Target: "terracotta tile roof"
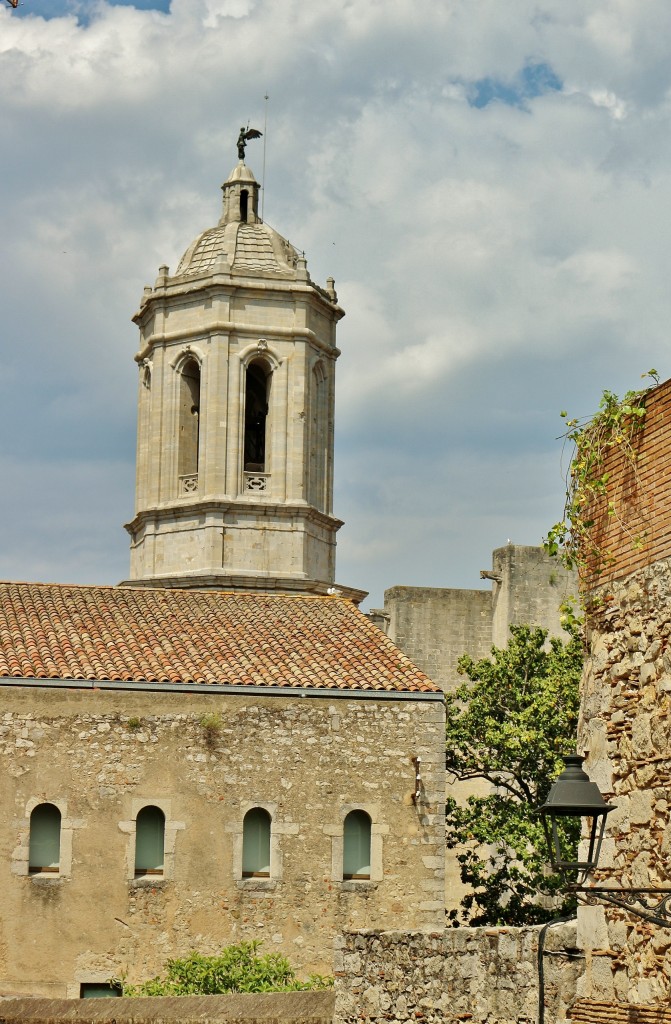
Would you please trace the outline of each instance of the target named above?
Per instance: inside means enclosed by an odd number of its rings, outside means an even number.
[[[350,602],[338,597],[293,596],[214,591],[87,586],[0,582],[0,677],[219,684],[423,692],[441,692],[421,671]]]
[[[648,1005],[601,1002],[589,1000],[579,1000],[571,1008],[568,1014],[567,1024],[610,1024],[671,1024],[671,1009],[664,1005]]]

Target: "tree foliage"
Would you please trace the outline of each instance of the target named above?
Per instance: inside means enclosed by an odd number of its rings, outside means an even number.
[[[186,958],[167,960],[164,974],[137,986],[122,983],[124,996],[170,996],[273,992],[329,988],[333,983],[332,979],[312,974],[307,981],[299,981],[287,958],[277,953],[260,955],[257,951],[261,943],[257,941],[243,942],[225,947],[219,955],[205,956],[193,951]]]
[[[457,670],[469,678],[453,695],[447,695],[446,765],[449,774],[461,781],[480,780],[489,784],[487,796],[471,796],[461,807],[451,798],[447,804],[447,847],[457,848],[462,881],[473,888],[463,899],[460,910],[450,912],[455,923],[515,925],[537,923],[573,908],[570,899],[561,896],[562,879],[548,873],[544,823],[535,810],[544,802],[550,787],[563,767],[561,756],[574,751],[579,704],[578,688],[583,658],[581,631],[573,618],[566,625],[569,639],[548,638],[547,630],[513,625],[507,648],[492,648],[492,658],[475,662],[468,654],[460,659]],[[573,844],[578,842],[578,834],[569,836]]]

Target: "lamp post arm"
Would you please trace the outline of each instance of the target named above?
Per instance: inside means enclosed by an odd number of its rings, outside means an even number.
[[[663,927],[671,927],[671,888],[659,888],[655,887],[643,888],[609,887],[572,885],[567,888],[579,897],[583,903],[594,906],[601,902],[606,902],[638,917]]]

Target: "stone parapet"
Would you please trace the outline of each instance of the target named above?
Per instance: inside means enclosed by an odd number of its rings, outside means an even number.
[[[80,1024],[146,1024],[160,1024],[164,1021],[182,1024],[207,1024],[211,1022],[272,1022],[289,1021],[293,1024],[330,1024],[333,1018],[335,997],[332,990],[299,992],[139,998],[65,999],[25,998],[7,999],[0,1002],[0,1024],[17,1024],[25,1022],[32,1024],[58,1024],[62,1022],[76,1022]]]
[[[430,932],[366,931],[345,933],[336,939],[335,967],[336,979],[336,1024],[360,1024],[387,1021],[439,1024],[466,1020],[474,1024],[528,1024],[537,1020],[538,1002],[537,956],[539,927],[521,928],[458,928]],[[549,929],[546,936],[545,977],[546,1024],[566,1021],[568,1008],[572,1004],[584,961],[576,953],[576,922]]]

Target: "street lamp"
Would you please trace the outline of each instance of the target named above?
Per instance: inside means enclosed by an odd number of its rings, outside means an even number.
[[[602,901],[621,908],[636,916],[665,927],[671,926],[671,888],[648,887],[642,888],[585,886],[586,879],[598,866],[607,815],[615,809],[615,805],[606,803],[596,784],[590,781],[582,766],[583,756],[576,754],[564,757],[565,768],[551,788],[545,803],[539,810],[545,822],[550,859],[553,869],[561,874],[577,877],[577,882],[567,880],[567,890],[581,896],[585,902],[592,905]],[[580,858],[578,849],[572,848],[566,833],[574,830],[562,829],[562,823],[573,820],[579,826],[583,817],[588,819],[588,835],[586,856]]]

